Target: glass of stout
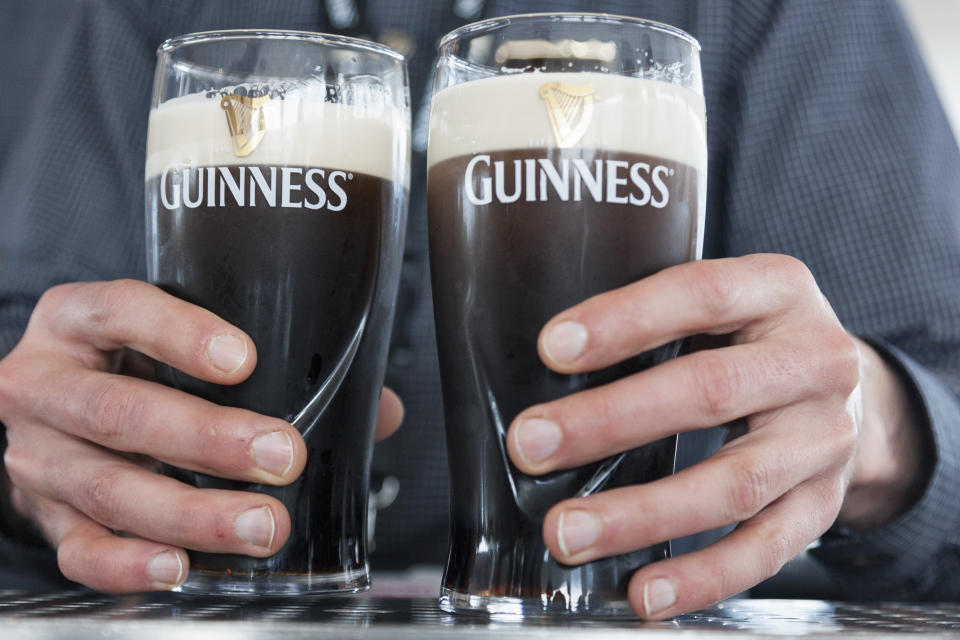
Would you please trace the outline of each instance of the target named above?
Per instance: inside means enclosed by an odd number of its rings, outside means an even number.
[[[408,192],[410,123],[406,69],[402,56],[380,45],[350,38],[300,32],[230,31],[190,34],[160,45],[149,125],[146,166],[146,233],[149,280],[175,295],[207,309],[249,333],[257,348],[258,366],[247,381],[232,387],[201,382],[169,367],[158,367],[158,378],[164,383],[215,402],[289,420],[303,434],[308,450],[307,468],[299,479],[285,487],[230,481],[171,467],[166,472],[197,487],[263,492],[282,500],[293,521],[289,540],[277,555],[266,558],[191,552],[191,570],[183,591],[268,594],[355,591],[369,587],[366,522],[369,466],[401,261]]]
[[[459,28],[441,40],[432,104],[428,156],[428,210],[433,291],[451,477],[451,547],[442,585],[441,606],[447,611],[515,615],[630,613],[625,591],[632,572],[644,565],[669,556],[669,542],[578,566],[565,566],[552,558],[542,540],[543,519],[549,508],[563,499],[654,480],[673,472],[676,436],[583,467],[532,477],[519,472],[506,455],[505,432],[513,418],[526,407],[612,382],[675,357],[679,344],[669,344],[606,369],[576,376],[550,372],[537,357],[537,334],[553,315],[596,294],[621,287],[672,265],[701,258],[707,161],[704,102],[697,41],[684,32],[664,24],[607,15],[540,14],[497,18]]]

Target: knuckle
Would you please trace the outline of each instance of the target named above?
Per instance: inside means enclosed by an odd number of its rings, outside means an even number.
[[[193,443],[191,459],[199,461],[218,473],[232,476],[243,476],[257,466],[252,449],[254,439],[267,431],[263,417],[245,410],[221,407],[213,407],[203,410],[198,416],[197,428],[193,430]],[[269,423],[277,431],[292,431],[288,422],[276,420]],[[293,430],[292,439],[299,436],[298,432]]]
[[[628,329],[629,335],[634,336],[636,340],[646,340],[651,336],[657,336],[663,327],[644,309],[638,306],[645,299],[640,296],[636,296],[631,293],[624,296],[624,303],[619,307],[625,311],[617,314],[617,318],[624,328]],[[613,317],[614,313],[609,313],[608,317]]]
[[[59,329],[75,307],[74,300],[77,291],[86,285],[76,283],[67,283],[50,287],[41,295],[32,311],[25,336],[34,328],[39,326],[54,335],[59,335]]]
[[[844,396],[851,394],[861,382],[861,359],[859,350],[853,337],[843,330],[838,330],[827,338],[827,343],[824,347],[824,353],[830,354],[830,360],[828,364],[829,372],[829,378],[834,381],[836,389]]]
[[[34,308],[33,316],[43,319],[54,316],[63,308],[68,305],[69,299],[73,296],[77,289],[84,285],[76,283],[66,283],[53,286],[48,289],[41,295]]]
[[[735,520],[742,521],[751,517],[761,510],[766,504],[770,485],[770,471],[765,465],[757,461],[745,461],[734,466],[731,476],[729,491],[729,502],[731,511]]]
[[[695,375],[694,388],[699,391],[703,408],[709,418],[720,418],[725,419],[734,417],[739,404],[740,390],[744,383],[745,373],[739,369],[731,359],[726,358],[721,354],[709,351],[695,353],[696,360],[692,369]]]
[[[837,474],[832,482],[829,483],[824,491],[824,499],[829,506],[834,509],[834,516],[838,513],[845,499],[848,482],[846,477],[842,474]]]
[[[748,257],[762,271],[777,273],[779,277],[791,284],[809,284],[815,282],[812,273],[806,264],[801,260],[791,255],[774,253],[758,254]]]
[[[696,263],[696,268],[690,270],[690,275],[696,296],[706,313],[719,319],[726,317],[735,305],[739,290],[739,284],[732,269],[725,263],[715,261],[708,263]]]
[[[845,411],[838,414],[832,424],[831,436],[834,441],[833,447],[836,452],[839,459],[845,463],[853,457],[856,451],[859,437],[859,424],[856,417]]]
[[[240,439],[237,435],[237,426],[246,422],[242,417],[232,419],[221,410],[212,410],[204,413],[198,425],[193,456],[198,459],[224,473],[239,473],[248,471],[251,464],[250,455],[244,447],[230,446],[237,444]]]
[[[87,581],[86,577],[77,565],[76,557],[82,552],[77,549],[77,543],[73,538],[69,537],[61,541],[57,549],[57,558],[58,566],[62,574],[68,579],[78,583],[85,584]]]
[[[97,476],[89,480],[82,488],[82,499],[84,506],[83,510],[92,518],[107,528],[118,529],[123,528],[121,523],[122,509],[119,498],[120,488],[124,474],[122,470],[117,468],[104,468]]]
[[[718,602],[730,596],[739,591],[733,584],[734,580],[731,574],[731,570],[721,563],[713,559],[703,567],[703,571],[704,575],[707,579],[702,582],[704,606]]]
[[[836,520],[840,513],[845,496],[846,488],[846,482],[840,473],[834,480],[826,482],[814,490],[815,507],[818,513],[813,514],[819,527],[818,535],[827,530]]]
[[[757,533],[759,541],[757,548],[760,556],[757,568],[759,574],[756,578],[758,582],[776,574],[791,559],[796,555],[790,534],[778,527],[772,526],[763,526]]]
[[[130,279],[121,279],[100,284],[89,305],[85,309],[85,320],[88,325],[99,328],[109,326],[120,310],[131,304],[146,284]]]
[[[90,539],[79,531],[75,530],[66,534],[59,542],[57,546],[57,560],[59,569],[64,576],[70,580],[101,591],[108,591],[110,587],[107,577],[107,571],[100,564],[96,546]]]
[[[85,427],[88,435],[98,443],[108,446],[115,446],[122,443],[131,430],[142,424],[145,418],[147,402],[142,393],[131,387],[118,378],[99,383],[100,388],[89,394],[82,415],[86,416]]]
[[[603,392],[591,394],[589,402],[578,408],[579,418],[574,422],[581,424],[582,428],[564,429],[566,438],[570,439],[573,450],[567,452],[573,456],[592,453],[598,449],[618,448],[624,443],[626,436],[622,427],[625,412],[623,394]],[[559,420],[559,424],[564,424],[564,420]]]
[[[182,492],[174,501],[170,520],[184,524],[178,527],[178,535],[182,538],[181,542],[187,545],[199,543],[208,548],[223,547],[223,543],[233,537],[232,524],[226,514],[227,510],[223,500],[214,501],[202,491],[191,489]]]
[[[19,446],[13,444],[9,444],[3,455],[3,464],[11,483],[15,486],[24,486],[27,480],[28,476],[27,472],[29,467],[29,463],[25,454]]]
[[[771,291],[779,291],[779,297],[785,301],[798,299],[806,296],[807,292],[815,291],[819,294],[819,288],[812,273],[806,264],[798,258],[784,254],[757,254],[748,257],[765,281],[771,286]]]
[[[198,427],[196,431],[200,445],[206,447],[215,448],[223,443],[227,437],[230,425],[235,424],[224,418],[221,411],[213,409],[203,412],[199,418]]]

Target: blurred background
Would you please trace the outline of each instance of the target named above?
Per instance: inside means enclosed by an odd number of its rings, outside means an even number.
[[[924,57],[934,83],[937,87],[955,135],[960,139],[960,0],[900,0],[900,4],[907,19],[910,23]]]
[[[919,44],[934,82],[939,91],[955,135],[960,139],[960,0],[898,0]],[[49,50],[50,42],[56,42],[63,24],[49,18],[63,12],[74,0],[0,0],[0,26],[23,42],[17,43],[22,56],[17,64],[4,64],[4,72],[14,76],[5,79],[7,85],[27,86]],[[14,95],[9,91],[0,91],[0,122],[12,122],[20,112],[22,96]],[[17,127],[0,127],[0,166]],[[45,9],[37,12],[37,5]]]

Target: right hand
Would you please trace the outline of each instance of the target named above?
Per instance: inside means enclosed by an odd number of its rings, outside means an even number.
[[[277,552],[289,536],[290,518],[282,503],[269,496],[255,493],[193,488],[151,470],[156,460],[224,478],[277,485],[289,484],[303,471],[307,450],[299,433],[286,421],[235,408],[223,407],[148,380],[123,374],[122,356],[148,357],[215,384],[237,384],[250,376],[256,364],[255,345],[246,334],[211,313],[140,281],[123,281],[68,284],[54,287],[42,296],[17,347],[0,362],[0,420],[5,425],[8,446],[3,460],[12,483],[11,499],[18,512],[33,522],[57,552],[60,569],[67,578],[101,591],[120,593],[174,588],[185,579],[190,565],[184,549],[265,557]],[[377,434],[381,438],[398,426],[403,410],[395,394],[383,391]]]

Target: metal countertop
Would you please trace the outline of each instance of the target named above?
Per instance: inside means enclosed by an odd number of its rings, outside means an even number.
[[[376,596],[275,598],[237,596],[212,598],[170,593],[118,596],[80,592],[46,594],[0,591],[0,640],[127,638],[190,638],[215,639],[376,638],[429,640],[435,638],[494,638],[498,640],[550,638],[701,638],[708,639],[813,637],[820,638],[861,637],[865,638],[960,637],[960,604],[927,605],[835,603],[811,600],[730,600],[715,607],[657,624],[628,619],[568,618],[522,622],[448,614],[438,608],[436,598]]]

